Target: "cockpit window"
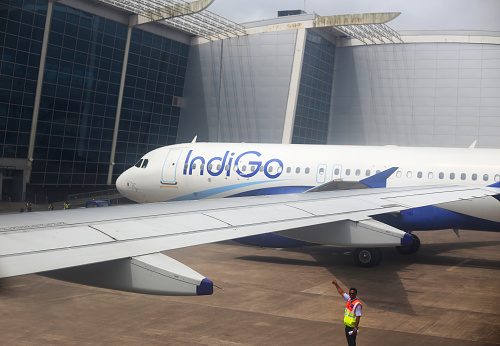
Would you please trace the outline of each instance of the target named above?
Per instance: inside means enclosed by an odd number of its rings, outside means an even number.
[[[135,168],[136,167],[140,168],[142,164],[143,160],[141,159],[135,164]]]
[[[148,159],[144,159],[142,164],[141,168],[146,168],[148,164]]]

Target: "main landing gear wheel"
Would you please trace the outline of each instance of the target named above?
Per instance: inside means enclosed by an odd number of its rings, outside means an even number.
[[[357,265],[363,267],[373,267],[377,265],[381,262],[382,258],[382,250],[379,248],[357,248],[353,255],[354,260]]]
[[[421,245],[420,240],[417,235],[412,234],[413,239],[411,245],[397,246],[396,247],[396,248],[399,253],[407,255],[412,254],[418,251]]]

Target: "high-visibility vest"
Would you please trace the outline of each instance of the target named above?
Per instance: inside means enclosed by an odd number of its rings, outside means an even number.
[[[356,298],[353,300],[349,299],[347,302],[345,311],[344,316],[344,324],[349,327],[355,327],[356,318],[355,311],[357,306],[360,305],[362,308],[360,301]]]

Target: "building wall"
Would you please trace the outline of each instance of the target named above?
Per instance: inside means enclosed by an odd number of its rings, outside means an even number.
[[[23,7],[10,6],[9,1],[1,1],[0,6],[0,135],[0,157],[27,159],[33,109],[39,68],[40,58],[47,7],[46,1],[34,1],[26,2]]]
[[[116,116],[127,34],[127,23],[117,21],[121,16],[102,17],[111,10],[100,11],[98,6],[86,2],[63,1],[54,3],[49,35],[38,119],[31,177],[31,185],[86,186],[106,185]],[[153,24],[148,31],[148,24],[132,30],[118,135],[116,155],[114,159],[113,182],[119,174],[132,165],[145,153],[157,147],[175,143],[180,109],[173,101],[174,96],[182,97],[190,44],[172,39],[165,26],[161,31]],[[27,158],[47,7],[47,0],[3,0],[0,7],[0,158]],[[69,6],[63,2],[90,8],[92,13]],[[164,31],[165,35],[154,34]]]
[[[477,147],[500,148],[500,44],[464,43],[435,43],[429,42],[362,46],[337,48],[332,112],[330,125],[329,144],[336,144],[436,146],[465,147],[477,140]]]
[[[282,135],[297,33],[296,29],[251,35],[192,46],[187,69],[186,83],[178,135],[178,142],[190,142],[194,136],[198,136],[198,141],[245,142],[259,142],[280,143]]]

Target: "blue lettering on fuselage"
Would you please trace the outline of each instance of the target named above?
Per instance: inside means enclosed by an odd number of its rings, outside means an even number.
[[[197,156],[191,159],[191,155],[194,151],[190,149],[185,160],[183,171],[183,175],[192,175],[193,169],[193,165],[198,161],[201,163],[200,175],[203,175],[205,162],[207,162],[206,172],[212,176],[220,176],[225,169],[226,171],[226,176],[230,176],[233,160],[234,152],[226,151],[223,157],[211,157],[208,161],[202,156]],[[239,165],[235,171],[241,177],[247,178],[255,176],[260,170],[263,164],[263,173],[270,179],[276,179],[282,174],[284,167],[283,162],[277,158],[270,159],[264,163],[257,160],[262,154],[257,151],[247,151],[237,156],[235,161],[235,165],[245,158],[250,166],[255,166],[254,170],[247,174],[240,170],[240,166]],[[273,163],[277,163],[278,167],[275,174],[271,174],[269,166]],[[217,166],[213,163],[217,163],[220,167],[216,171],[212,171],[213,166]]]

